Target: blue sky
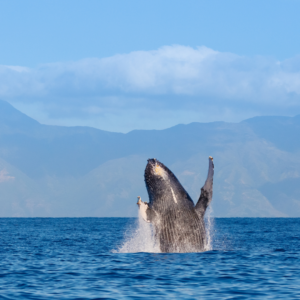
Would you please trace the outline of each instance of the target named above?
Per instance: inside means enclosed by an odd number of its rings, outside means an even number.
[[[86,125],[108,130],[126,132],[133,129],[160,129],[181,123],[219,121],[237,121],[257,115],[300,115],[300,17],[300,0],[275,1],[153,1],[75,1],[28,1],[0,1],[0,98],[9,102],[19,109],[43,123],[65,125]]]

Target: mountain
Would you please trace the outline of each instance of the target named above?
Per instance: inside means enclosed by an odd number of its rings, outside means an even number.
[[[0,101],[0,216],[44,217],[125,216],[137,216],[136,198],[139,194],[146,201],[147,195],[143,178],[143,174],[148,158],[155,157],[168,166],[176,175],[196,202],[201,188],[205,181],[208,164],[208,156],[214,156],[215,168],[214,195],[212,205],[214,217],[300,217],[300,141],[298,137],[300,133],[300,116],[292,117],[257,117],[238,123],[215,122],[211,123],[193,123],[186,125],[179,125],[163,130],[135,130],[126,134],[109,132],[87,127],[68,127],[43,125],[25,115],[4,101]]]

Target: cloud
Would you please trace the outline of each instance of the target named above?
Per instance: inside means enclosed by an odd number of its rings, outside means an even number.
[[[0,183],[14,180],[15,178],[16,177],[9,176],[7,171],[4,169],[0,171]]]
[[[300,57],[295,57],[281,62],[269,57],[247,57],[234,54],[215,51],[206,47],[193,48],[179,45],[166,46],[154,51],[138,51],[105,58],[89,58],[74,62],[66,62],[45,64],[33,69],[16,66],[0,66],[0,98],[13,102],[26,104],[35,103],[45,110],[51,118],[81,118],[97,115],[117,115],[126,112],[133,117],[133,111],[146,114],[147,111],[153,111],[178,113],[182,112],[186,115],[190,112],[201,111],[205,110],[213,114],[212,119],[217,117],[216,113],[232,116],[241,111],[245,115],[250,112],[261,114],[300,113]]]

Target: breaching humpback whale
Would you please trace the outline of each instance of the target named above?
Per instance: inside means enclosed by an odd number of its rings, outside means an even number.
[[[204,215],[207,208],[212,199],[214,167],[213,158],[209,156],[209,166],[208,175],[205,184],[201,189],[201,193],[198,201],[196,205],[173,173],[163,164],[156,159],[149,159],[145,171],[145,182],[149,197],[149,203],[143,201],[138,197],[138,205],[143,219],[147,222],[151,222],[154,226],[154,233],[156,242],[158,243],[162,252],[195,252],[204,251],[206,242]]]

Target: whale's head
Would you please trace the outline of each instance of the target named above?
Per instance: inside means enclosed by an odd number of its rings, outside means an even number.
[[[160,206],[165,208],[177,206],[185,206],[194,207],[194,203],[179,181],[173,173],[162,163],[156,159],[149,159],[145,171],[145,181],[149,197],[149,204],[151,208],[154,205],[157,210]]]
[[[150,202],[160,194],[161,195],[164,191],[168,189],[168,186],[170,186],[170,182],[171,174],[174,176],[172,172],[163,164],[159,161],[157,159],[153,158],[154,159],[148,159],[148,162],[145,171],[145,181],[149,197]]]
[[[149,180],[149,183],[153,180],[167,179],[171,172],[166,166],[156,159],[155,158],[153,159],[148,159],[148,163],[145,170],[145,178],[146,184]]]
[[[167,199],[171,199],[171,202],[177,203],[178,197],[182,198],[183,195],[187,195],[189,197],[184,189],[174,174],[162,163],[156,159],[149,159],[145,171],[145,180],[150,202],[150,206],[153,202],[162,201],[167,201]]]
[[[155,158],[153,159],[148,159],[148,162],[145,171],[145,181],[147,186],[147,184],[151,185],[162,181],[163,180],[167,180],[170,174],[172,174],[172,173],[166,166],[156,159]]]

